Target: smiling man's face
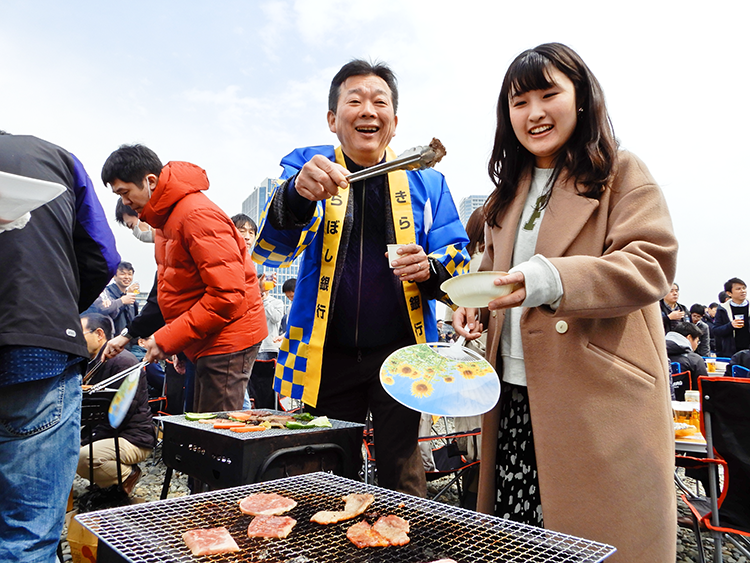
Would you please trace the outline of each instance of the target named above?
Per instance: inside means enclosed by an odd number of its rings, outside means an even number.
[[[347,78],[341,85],[336,113],[329,111],[327,117],[330,130],[336,134],[342,146],[343,152],[356,163],[365,167],[375,165],[382,160],[385,149],[395,134],[398,119],[395,113],[390,89],[384,80],[374,75],[358,75]]]

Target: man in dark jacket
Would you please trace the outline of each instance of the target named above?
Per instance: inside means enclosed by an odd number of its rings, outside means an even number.
[[[134,268],[130,262],[123,261],[118,266],[113,282],[107,286],[87,312],[94,312],[108,316],[113,320],[115,334],[119,334],[138,314],[138,306],[135,295],[139,285],[133,283]]]
[[[148,401],[148,393],[145,371],[142,370],[135,396],[123,421],[117,430],[120,451],[121,471],[124,492],[130,494],[141,473],[138,463],[146,459],[153,449],[156,442],[151,410]],[[92,429],[83,428],[81,432],[81,446],[77,472],[82,478],[90,479],[90,464],[92,460],[94,482],[101,487],[105,488],[118,482],[115,448],[115,431],[106,421]],[[139,362],[131,352],[125,350],[115,357],[102,363],[101,358],[104,346],[113,336],[112,321],[106,316],[94,313],[84,315],[81,319],[90,359],[87,371],[88,383],[93,385],[125,370]],[[93,458],[90,458],[88,443],[93,440]],[[112,388],[118,388],[125,380],[113,383]]]
[[[714,330],[717,356],[730,358],[738,351],[750,348],[750,326],[747,321],[749,312],[747,296],[747,287],[744,281],[738,278],[732,278],[723,285],[729,299],[718,307],[714,322]]]
[[[707,323],[702,320],[707,309],[702,305],[697,303],[690,306],[690,321],[698,327],[703,332],[698,345],[695,352],[702,357],[708,357],[711,351],[710,340],[711,338],[710,329]]]
[[[27,186],[15,188],[20,198],[30,195],[42,185],[56,184],[61,194],[31,212],[25,227],[9,230],[0,225],[0,264],[3,268],[0,285],[3,302],[0,308],[0,497],[0,561],[53,561],[64,523],[66,501],[73,482],[78,456],[80,431],[81,376],[88,354],[78,315],[93,302],[112,277],[120,260],[103,210],[84,167],[77,158],[62,148],[34,137],[0,134],[0,182]]]
[[[689,320],[688,311],[686,307],[678,302],[679,296],[679,284],[673,283],[670,291],[660,302],[660,307],[664,326],[665,334],[673,330],[677,323]]]
[[[705,362],[702,357],[694,352],[703,334],[701,330],[697,325],[687,322],[681,322],[676,325],[675,328],[666,335],[666,342],[667,352],[670,362],[676,362],[680,364],[680,372],[689,371],[691,380],[691,389],[698,390],[698,377],[707,375],[707,370]]]

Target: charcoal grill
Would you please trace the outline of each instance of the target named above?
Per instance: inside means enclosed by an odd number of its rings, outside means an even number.
[[[182,415],[160,417],[163,427],[163,459],[168,470],[161,498],[166,497],[171,470],[176,470],[195,478],[214,489],[232,487],[265,480],[318,471],[332,471],[345,477],[356,478],[361,465],[360,454],[364,425],[331,419],[332,428],[318,428],[291,430],[273,428],[257,432],[239,433],[226,430],[214,429],[212,425],[188,420]],[[263,410],[270,413],[283,415],[288,413]]]
[[[423,563],[449,557],[460,563],[502,562],[507,563],[592,563],[602,561],[616,551],[613,547],[525,525],[380,488],[326,473],[319,472],[233,488],[78,515],[77,520],[99,537],[98,558],[99,563],[138,563],[222,561],[276,563],[404,562]],[[324,527],[308,520],[318,510],[342,510],[343,502],[339,499],[348,493],[373,493],[376,500],[365,515],[372,523],[378,515],[395,514],[409,520],[411,541],[407,546],[357,549],[346,537],[346,530],[363,517]],[[286,539],[247,538],[247,527],[252,518],[239,512],[238,502],[249,493],[274,492],[293,498],[299,504],[287,514],[297,520],[297,525]],[[226,526],[242,550],[236,553],[194,558],[180,536],[189,529]]]

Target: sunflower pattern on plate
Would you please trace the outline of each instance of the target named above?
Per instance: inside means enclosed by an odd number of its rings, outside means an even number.
[[[463,416],[482,413],[491,409],[499,396],[499,380],[492,366],[478,355],[476,360],[456,360],[439,353],[445,344],[429,343],[409,346],[399,349],[388,357],[382,365],[380,375],[381,381],[386,391],[399,402],[413,409],[438,415]]]

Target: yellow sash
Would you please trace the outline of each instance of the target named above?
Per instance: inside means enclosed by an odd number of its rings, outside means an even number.
[[[397,244],[416,244],[416,239],[412,206],[407,174],[402,169],[388,173],[388,181],[391,206]],[[412,281],[402,281],[402,285],[413,332],[417,343],[426,343],[421,294],[416,283]],[[390,147],[386,147],[386,160],[390,161],[397,157]]]
[[[331,296],[344,219],[347,207],[350,189],[341,189],[338,194],[326,200],[320,273],[313,325],[307,352],[307,363],[302,401],[315,407],[320,386],[323,348],[329,319]],[[411,244],[416,242],[408,179],[406,172],[401,170],[388,173],[388,179],[392,212],[397,244]],[[426,339],[425,335],[421,294],[416,283],[408,281],[402,283],[413,332],[418,343],[424,343]],[[344,157],[341,147],[335,148],[336,162],[342,166],[346,166]],[[388,147],[386,151],[386,161],[393,160],[397,155]]]

